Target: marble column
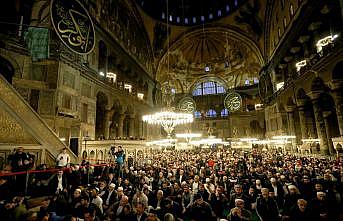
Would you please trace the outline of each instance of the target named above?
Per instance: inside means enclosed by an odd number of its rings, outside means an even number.
[[[135,119],[133,115],[130,115],[129,118],[129,137],[135,137],[135,132],[134,134],[135,128]]]
[[[109,110],[105,110],[104,119],[104,137],[106,140],[109,139],[109,135],[110,127],[111,121],[110,123],[111,111]]]
[[[123,130],[124,120],[126,116],[125,114],[120,114],[118,121],[118,137],[123,138]]]
[[[331,111],[326,111],[324,112],[323,113],[324,121],[326,132],[328,143],[329,150],[329,154],[332,155],[334,154],[334,148],[331,138],[330,128],[329,117],[331,115]]]
[[[341,137],[342,135],[343,137],[343,98],[341,92],[342,91],[334,91],[333,94],[333,100],[334,98],[336,112],[338,125]]]
[[[143,137],[143,122],[141,117],[139,117],[138,120],[138,137],[139,139]]]
[[[320,140],[320,152],[325,155],[328,155],[329,153],[329,149],[327,136],[324,119],[322,110],[320,105],[319,104],[319,100],[317,99],[313,99],[311,100],[312,102],[315,119],[317,133]]]
[[[306,139],[308,138],[307,136],[306,119],[305,110],[304,106],[298,106],[299,117],[299,121],[301,132],[301,137],[302,139]]]

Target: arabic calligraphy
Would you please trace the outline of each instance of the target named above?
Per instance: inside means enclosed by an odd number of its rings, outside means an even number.
[[[179,108],[181,111],[189,113],[193,113],[195,111],[196,107],[195,101],[191,98],[190,97],[186,97],[182,99],[181,100],[179,103]]]
[[[50,9],[51,13],[51,20],[55,30],[57,34],[61,40],[68,48],[77,53],[82,54],[86,54],[90,53],[93,49],[95,44],[95,33],[93,23],[87,11],[79,1],[75,0],[52,0]]]
[[[237,93],[235,92],[231,92],[225,97],[224,101],[224,105],[226,109],[227,108],[229,112],[234,112],[240,109],[242,100],[241,96]]]

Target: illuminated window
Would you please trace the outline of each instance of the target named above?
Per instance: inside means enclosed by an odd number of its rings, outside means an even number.
[[[212,81],[207,81],[209,82],[204,82],[197,85],[195,89],[193,91],[193,96],[198,96],[214,94],[221,94],[226,93],[226,91],[224,87],[216,82]]]
[[[286,17],[283,18],[283,23],[285,29],[287,26],[287,21]]]
[[[227,117],[229,114],[228,110],[225,108],[221,111],[221,117]]]
[[[245,80],[245,85],[248,86],[250,85],[250,80],[248,79]]]
[[[256,77],[255,76],[253,80],[254,84],[258,84],[259,83],[259,79]]]
[[[280,39],[281,35],[281,30],[282,29],[278,28],[278,36]]]
[[[226,12],[229,12],[230,10],[230,6],[228,5],[226,5]]]
[[[211,109],[206,113],[206,117],[212,117],[212,118],[216,117],[216,111],[212,109]]]
[[[201,118],[201,112],[199,111],[195,111],[194,113],[194,117],[197,118]]]
[[[294,15],[294,11],[293,4],[291,4],[290,7],[289,11],[290,9],[290,15],[293,16]]]
[[[220,10],[218,10],[217,15],[219,18],[222,14],[222,11]]]

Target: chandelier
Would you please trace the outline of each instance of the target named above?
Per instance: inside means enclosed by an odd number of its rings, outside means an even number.
[[[170,106],[173,102],[175,95],[175,91],[171,88],[169,83],[169,79],[168,79],[165,86],[162,91],[162,99],[164,103],[165,107],[159,112],[149,115],[144,115],[142,118],[143,121],[149,124],[156,125],[161,125],[166,132],[168,138],[171,138],[172,133],[177,125],[185,124],[193,122],[193,114],[184,112],[177,112]],[[167,71],[169,74],[169,48],[170,44],[169,35],[169,17],[168,0],[167,1],[167,17],[166,21],[167,25]]]
[[[185,124],[194,122],[193,121],[193,115],[189,113],[184,113],[171,111],[172,110],[163,111],[159,112],[149,115],[144,115],[143,117],[143,121],[149,124],[157,125],[161,125],[164,129],[168,135],[168,137],[171,137],[171,135],[174,129],[177,125]]]

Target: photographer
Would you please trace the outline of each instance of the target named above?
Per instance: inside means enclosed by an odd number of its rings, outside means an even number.
[[[63,148],[61,152],[56,158],[56,166],[59,168],[67,167],[69,165],[70,161],[70,157],[68,153],[67,152],[67,148]]]

